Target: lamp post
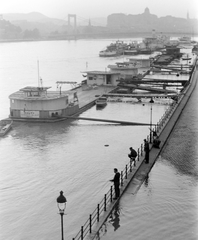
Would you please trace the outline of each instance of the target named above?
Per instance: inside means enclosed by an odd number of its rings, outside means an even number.
[[[154,103],[153,97],[152,99],[151,97],[150,104],[151,102],[150,115],[150,143],[152,143],[152,103]]]
[[[59,211],[59,213],[61,217],[61,230],[62,238],[60,239],[64,240],[64,236],[63,225],[63,217],[66,206],[66,203],[67,201],[63,194],[63,190],[62,192],[61,190],[60,195],[57,199],[57,204]]]

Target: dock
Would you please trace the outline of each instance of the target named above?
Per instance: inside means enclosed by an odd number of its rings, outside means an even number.
[[[77,234],[72,240],[87,239],[92,240],[96,239],[100,239],[100,230],[103,226],[125,192],[129,185],[132,192],[132,194],[136,194],[138,190],[149,174],[163,148],[167,143],[173,129],[176,124],[190,97],[197,83],[198,75],[197,62],[190,79],[190,84],[184,89],[183,94],[180,95],[177,102],[168,109],[162,118],[157,124],[156,129],[158,135],[161,141],[160,148],[154,148],[152,145],[152,141],[151,136],[146,136],[150,143],[149,144],[150,151],[149,154],[149,164],[145,164],[144,158],[145,158],[143,151],[143,143],[138,150],[138,154],[136,164],[132,166],[131,164],[125,166],[125,167],[121,173],[121,180],[120,197],[116,200],[112,200],[113,190],[113,186],[108,193],[104,195],[104,198],[90,216],[86,223],[82,226],[80,230]]]

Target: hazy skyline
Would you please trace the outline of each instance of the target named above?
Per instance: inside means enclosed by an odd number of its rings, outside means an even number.
[[[143,13],[146,7],[148,7],[151,14],[155,14],[159,17],[170,15],[177,17],[186,18],[188,12],[190,18],[198,18],[198,0],[137,0],[72,0],[20,0],[4,0],[1,4],[1,14],[10,13],[22,13],[39,12],[49,17],[57,18],[62,19],[67,19],[67,14],[76,14],[80,18],[91,18],[106,17],[113,13],[136,14]]]

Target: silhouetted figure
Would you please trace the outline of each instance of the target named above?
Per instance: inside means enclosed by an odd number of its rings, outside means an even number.
[[[145,158],[145,163],[148,164],[149,162],[149,144],[147,140],[145,138],[144,140],[144,144]]]
[[[136,161],[135,160],[137,156],[137,152],[131,147],[129,148],[130,150],[130,154],[128,154],[128,157],[132,160],[130,161],[134,162],[134,167],[136,165]]]
[[[118,199],[120,195],[120,187],[119,189],[120,181],[120,173],[119,173],[117,168],[114,168],[114,172],[115,174],[113,179],[111,180],[110,181],[114,183],[115,195],[114,200]]]
[[[156,130],[151,129],[153,128],[149,128],[152,133],[153,137],[154,140],[157,136],[157,134]]]
[[[153,141],[153,147],[156,148],[160,148],[160,144],[161,142],[158,135]]]
[[[120,216],[119,206],[118,203],[115,207],[114,212],[113,211],[111,216],[110,214],[110,221],[112,224],[114,228],[114,232],[115,231],[120,227],[120,220],[119,216]]]

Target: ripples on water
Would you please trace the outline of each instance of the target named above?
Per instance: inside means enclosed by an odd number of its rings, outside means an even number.
[[[129,187],[120,202],[117,214],[113,213],[115,221],[113,223],[110,217],[101,231],[101,239],[105,240],[122,239],[128,240],[133,239],[137,240],[148,239],[158,240],[159,239],[167,239],[171,240],[186,239],[194,240],[198,239],[198,156],[197,152],[198,134],[198,127],[197,123],[198,119],[197,103],[198,97],[198,86],[196,88],[172,134],[168,143],[150,173],[148,178],[143,184],[136,195],[132,195]]]
[[[115,165],[121,171],[128,162],[127,154],[130,146],[138,148],[149,131],[148,127],[120,126],[113,124],[80,121],[76,120],[50,124],[15,123],[12,131],[4,138],[0,140],[1,155],[0,168],[1,183],[0,188],[0,239],[25,240],[42,239],[56,239],[60,237],[60,217],[57,213],[56,199],[62,189],[67,199],[67,207],[64,219],[65,239],[72,239],[110,187],[108,180],[112,178]],[[187,236],[177,227],[181,224],[183,230],[186,221],[188,225],[189,231],[194,229],[195,194],[190,194],[197,186],[190,174],[187,176],[178,170],[179,166],[173,164],[167,156],[163,156],[153,169],[147,183],[141,187],[137,195],[132,195],[129,188],[120,204],[119,209],[119,214],[115,214],[115,219],[107,224],[107,232],[111,232],[110,239],[131,239],[131,235],[136,239],[159,239],[158,236],[167,236],[167,225],[171,233],[175,231],[183,237]],[[1,45],[1,62],[0,74],[5,81],[1,85],[2,93],[0,97],[0,101],[4,103],[0,114],[2,118],[8,116],[9,110],[8,95],[26,85],[34,85],[37,74],[36,60],[40,58],[40,71],[45,85],[51,86],[58,80],[77,80],[82,74],[78,72],[85,68],[85,62],[89,62],[89,70],[103,70],[109,63],[116,62],[117,59],[104,59],[98,58],[98,52],[112,40],[107,41],[83,41],[71,42],[63,41],[57,42],[17,43]],[[145,105],[118,103],[109,103],[102,111],[98,111],[93,107],[81,115],[119,120],[150,122],[150,105]],[[156,103],[153,107],[153,122],[157,122],[167,107]],[[196,161],[192,157],[193,170],[195,175]],[[118,230],[111,229],[112,222]]]

